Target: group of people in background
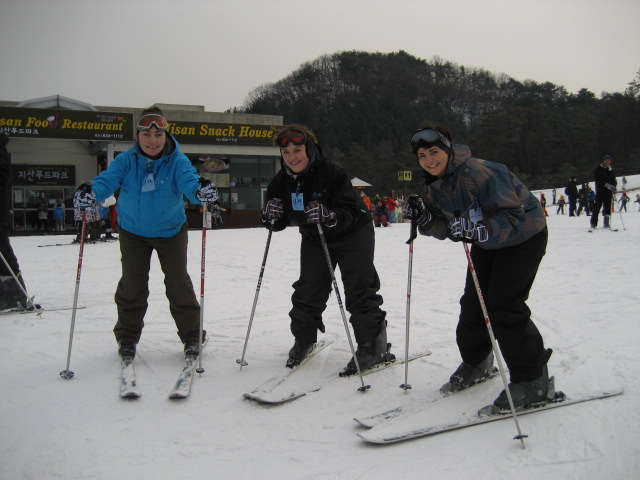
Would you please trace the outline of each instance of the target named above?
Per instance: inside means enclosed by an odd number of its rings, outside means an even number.
[[[594,171],[595,193],[588,183],[584,183],[578,188],[577,176],[571,176],[565,188],[564,195],[557,196],[557,189],[552,189],[553,204],[557,206],[556,214],[564,215],[567,204],[569,217],[578,216],[584,211],[585,215],[590,218],[590,228],[597,228],[599,215],[601,210],[604,219],[603,224],[606,229],[610,226],[609,220],[611,214],[617,206],[619,212],[628,211],[627,206],[631,199],[626,191],[622,191],[620,198],[615,197],[617,182],[612,165],[613,159],[611,155],[605,155]],[[543,211],[547,216],[545,193],[540,193],[540,203]],[[640,211],[640,194],[636,194],[634,202],[638,204],[638,211]],[[627,186],[626,177],[622,176],[623,189]]]
[[[359,194],[367,208],[371,213],[373,221],[375,227],[388,227],[395,223],[403,223],[402,209],[405,202],[404,200],[404,196],[400,195],[395,199],[391,196],[381,196],[377,193],[372,201],[362,189]]]

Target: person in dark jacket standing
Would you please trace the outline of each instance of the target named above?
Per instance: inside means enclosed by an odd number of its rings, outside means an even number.
[[[598,222],[598,218],[601,207],[604,216],[604,220],[603,224],[605,228],[610,228],[610,219],[613,194],[615,192],[617,183],[614,170],[612,169],[611,164],[613,159],[611,155],[605,155],[600,163],[594,171],[595,187],[595,203],[592,214],[590,223],[591,229],[597,228]]]
[[[510,374],[509,388],[516,408],[545,399],[549,385],[547,363],[552,350],[545,350],[542,336],[533,322],[526,301],[546,248],[548,235],[545,217],[538,199],[503,165],[472,157],[468,146],[453,145],[451,133],[444,127],[427,126],[417,131],[411,138],[411,146],[425,177],[421,196],[424,206],[414,199],[405,206],[404,216],[412,218],[421,234],[444,240],[462,241],[471,244],[471,255],[493,329]],[[492,345],[472,276],[468,268],[456,334],[462,362],[442,390],[459,391],[486,378],[493,364]],[[501,409],[511,410],[504,389],[493,403]]]
[[[569,204],[569,217],[576,216],[576,210],[578,197],[577,178],[576,176],[572,176],[569,180],[567,185],[565,189],[565,194],[567,195]]]
[[[9,238],[9,233],[11,229],[11,189],[10,185],[11,171],[11,165],[6,147],[10,137],[0,130],[0,250],[5,261],[0,261],[0,310],[11,309],[23,310],[22,309],[32,310],[37,307],[30,302],[24,292],[25,285],[17,258],[12,248]],[[22,287],[16,282],[16,277],[20,283]],[[11,271],[7,268],[6,261]]]
[[[332,280],[317,225],[322,226],[333,268],[339,265],[344,287],[345,301],[357,344],[356,356],[361,371],[384,360],[387,351],[386,312],[381,309],[383,298],[378,293],[380,281],[373,262],[375,239],[371,215],[354,188],[344,168],[325,155],[314,134],[309,128],[299,125],[290,125],[282,129],[275,141],[281,152],[281,169],[269,184],[267,190],[267,200],[261,214],[263,224],[277,232],[290,225],[298,226],[301,236],[300,263],[300,277],[293,285],[292,308],[289,314],[291,320],[290,327],[295,340],[286,365],[292,368],[300,363],[313,349],[317,341],[317,331],[325,332],[322,316],[332,288]],[[350,375],[358,372],[353,357],[341,375]]]
[[[584,208],[585,213],[588,217],[590,214],[589,209],[589,205],[588,194],[589,188],[588,184],[584,183],[580,189],[578,195],[578,210],[576,211],[576,215],[579,216]]]
[[[118,313],[118,319],[113,331],[118,343],[118,352],[121,357],[134,357],[144,324],[144,318],[148,307],[150,263],[154,249],[162,268],[170,312],[175,322],[186,356],[199,356],[200,309],[187,268],[187,256],[188,236],[183,195],[192,203],[212,202],[218,199],[218,191],[212,183],[199,177],[191,162],[179,149],[178,143],[168,131],[169,124],[158,107],[153,107],[144,111],[136,124],[136,141],[131,148],[119,154],[108,168],[90,182],[83,184],[74,194],[74,209],[95,209],[96,202],[102,202],[120,188],[118,200],[119,244],[121,255],[122,275],[114,295]]]

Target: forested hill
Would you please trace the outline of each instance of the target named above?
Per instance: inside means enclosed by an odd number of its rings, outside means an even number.
[[[557,84],[515,80],[504,74],[496,74],[479,68],[467,68],[436,57],[427,62],[402,51],[387,54],[349,51],[323,56],[305,64],[285,78],[275,83],[262,85],[250,92],[243,106],[231,110],[235,112],[282,115],[285,123],[300,123],[312,128],[329,154],[344,165],[352,175],[365,179],[374,185],[373,191],[384,194],[403,189],[403,184],[397,180],[397,171],[414,170],[413,181],[407,188],[415,191],[421,178],[408,145],[408,138],[415,129],[427,122],[448,126],[453,133],[455,143],[467,143],[475,156],[506,164],[531,188],[543,188],[550,185],[563,185],[571,175],[576,174],[579,182],[592,180],[593,171],[603,154],[612,154],[615,160],[614,167],[618,175],[640,173],[640,70],[624,93],[601,93],[599,97],[585,88],[573,95]]]

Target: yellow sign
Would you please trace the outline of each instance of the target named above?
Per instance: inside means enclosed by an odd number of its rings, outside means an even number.
[[[398,171],[398,181],[412,181],[412,171]]]

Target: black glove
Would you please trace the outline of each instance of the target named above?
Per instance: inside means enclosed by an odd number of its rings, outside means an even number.
[[[262,217],[265,221],[277,220],[283,216],[283,206],[279,199],[272,199],[265,203],[261,213]]]
[[[218,199],[218,193],[217,189],[214,184],[210,181],[203,178],[199,178],[200,189],[196,192],[196,196],[199,201],[204,203],[205,202],[209,203],[214,202]]]
[[[81,184],[74,194],[73,201],[73,205],[75,209],[83,210],[94,207],[96,203],[96,197],[95,192],[92,191],[92,182],[86,182]]]
[[[432,214],[424,207],[422,203],[418,201],[418,195],[410,195],[407,200],[407,201],[403,207],[403,218],[414,220],[417,225],[424,229],[426,229],[428,225],[432,220]]]
[[[615,185],[609,183],[605,183],[605,187],[612,192],[615,192],[616,188]]]
[[[328,209],[328,207],[322,203],[317,202],[313,202],[306,206],[304,210],[307,215],[307,223],[316,224],[323,224],[330,228],[334,227],[337,223],[337,218],[336,213]]]
[[[476,224],[467,219],[456,216],[451,221],[448,226],[449,231],[448,238],[455,242],[462,241],[466,243],[472,243],[477,241],[481,243],[488,240],[488,232],[485,226],[480,223]]]

